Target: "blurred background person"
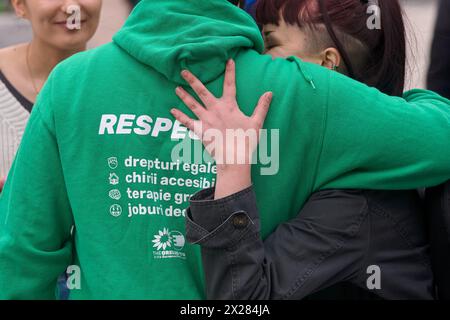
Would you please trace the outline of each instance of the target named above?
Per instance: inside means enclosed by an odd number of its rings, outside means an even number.
[[[40,91],[52,70],[58,63],[76,53],[85,50],[88,42],[93,36],[98,26],[99,22],[102,0],[12,0],[11,5],[18,17],[29,21],[33,33],[30,41],[13,45],[0,49],[0,187],[0,191],[13,161],[33,106]],[[73,12],[68,11],[70,5],[77,5],[80,10],[79,26],[71,27],[69,19],[75,17]],[[73,20],[76,25],[79,21]]]
[[[431,52],[430,65],[427,82],[428,82],[428,88],[450,99],[450,0],[441,0],[438,12],[438,16],[436,24],[434,38]]]

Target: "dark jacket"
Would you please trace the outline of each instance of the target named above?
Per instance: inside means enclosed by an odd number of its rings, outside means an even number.
[[[420,201],[416,191],[382,191],[332,190],[318,192],[312,196],[296,218],[279,226],[264,242],[260,236],[260,225],[254,190],[250,188],[223,199],[213,201],[214,189],[203,190],[192,197],[187,217],[187,241],[201,245],[208,299],[300,299],[341,282],[348,282],[372,292],[383,299],[433,299],[433,279],[428,252],[428,247]]]

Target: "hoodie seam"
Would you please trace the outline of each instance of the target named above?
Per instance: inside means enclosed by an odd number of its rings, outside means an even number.
[[[317,159],[315,163],[314,174],[311,187],[312,191],[315,191],[317,187],[317,177],[321,161],[323,155],[324,145],[328,122],[329,105],[331,86],[331,78],[332,74],[329,72],[328,79],[327,92],[325,104],[323,107],[322,118],[322,131],[319,140],[319,149]]]

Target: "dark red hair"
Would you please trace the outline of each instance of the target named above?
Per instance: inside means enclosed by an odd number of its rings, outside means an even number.
[[[401,96],[404,91],[406,67],[406,38],[402,10],[398,0],[377,0],[373,1],[355,0],[258,0],[256,12],[256,17],[259,24],[273,24],[278,25],[282,18],[286,23],[302,27],[309,27],[317,29],[318,25],[324,25],[332,46],[336,47],[342,56],[349,76],[376,88],[385,93],[392,95]],[[373,4],[377,4],[380,10],[381,24],[381,29],[370,29],[366,23],[371,15],[367,13],[368,7]]]

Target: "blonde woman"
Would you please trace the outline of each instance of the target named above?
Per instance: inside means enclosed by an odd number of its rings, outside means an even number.
[[[53,68],[61,61],[78,52],[85,50],[87,42],[92,38],[98,26],[102,0],[12,0],[11,4],[17,16],[30,22],[33,33],[32,41],[0,49],[0,191],[1,191],[8,172],[11,166],[33,106],[40,91]]]

